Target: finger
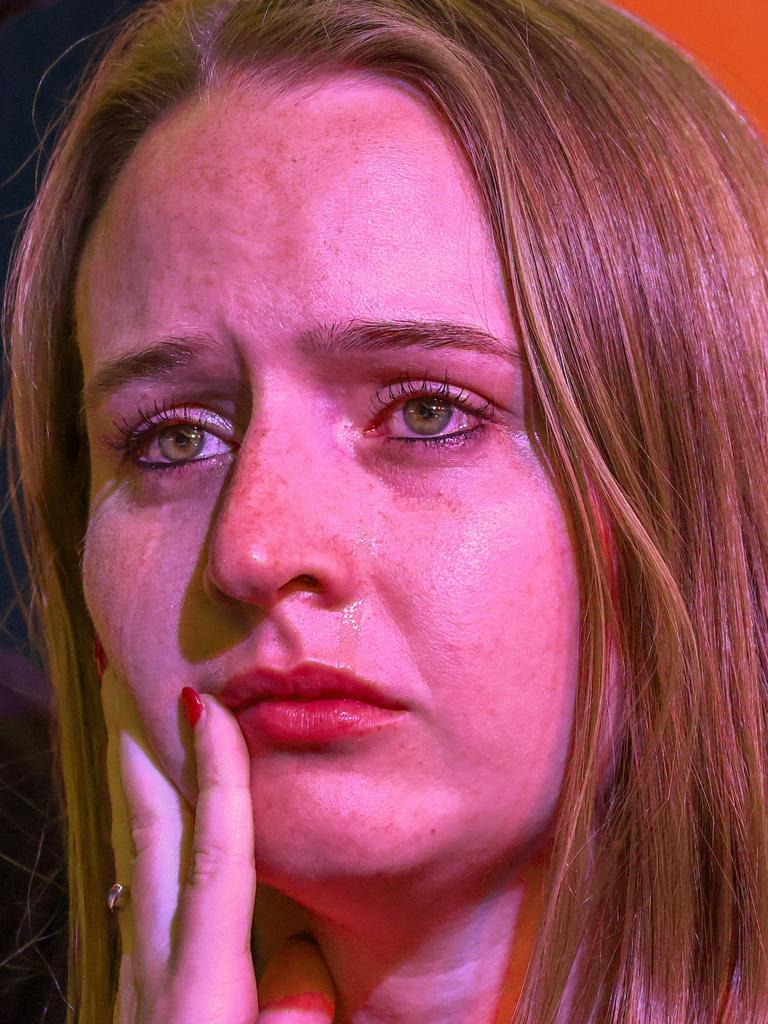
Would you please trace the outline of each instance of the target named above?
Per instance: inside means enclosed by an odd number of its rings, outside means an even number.
[[[126,904],[117,911],[117,918],[120,931],[121,951],[117,997],[115,1001],[113,1020],[114,1024],[134,1024],[137,1010],[133,963],[135,928],[133,907],[131,899],[133,853],[129,821],[129,813],[120,775],[119,754],[119,743],[121,727],[121,684],[111,667],[107,667],[101,677],[101,698],[107,732],[107,777],[111,811],[111,842],[115,867],[115,879],[128,887],[129,898]]]
[[[290,937],[270,960],[258,985],[260,1013],[256,1024],[333,1024],[336,997],[335,988],[328,968],[317,944],[311,936],[301,934]]]
[[[130,888],[132,881],[132,849],[130,837],[129,814],[120,778],[119,755],[120,714],[119,683],[112,669],[108,666],[102,677],[101,698],[107,732],[107,779],[111,810],[111,839],[115,869],[115,880]],[[118,919],[123,955],[130,956],[133,950],[135,927],[130,899],[127,904],[118,911]]]
[[[239,726],[233,715],[210,694],[200,698],[204,710],[193,731],[198,780],[198,789],[190,874],[181,896],[178,957],[185,969],[210,975],[213,969],[222,982],[236,978],[247,986],[251,977],[255,1011],[255,979],[250,945],[256,882],[249,753]],[[211,957],[211,949],[216,949],[216,958]]]
[[[130,836],[134,854],[131,898],[136,934],[142,938],[134,951],[134,970],[145,988],[158,984],[171,959],[180,892],[188,870],[191,841],[194,825],[193,818],[180,793],[160,767],[149,745],[135,711],[124,718],[125,725],[120,734],[120,769],[127,806]]]
[[[113,839],[118,879],[130,887],[128,904],[118,912],[122,930],[128,921],[142,940],[135,956],[137,972],[146,961],[151,973],[168,960],[170,948],[170,931],[186,866],[182,866],[185,828],[188,835],[187,848],[191,844],[192,816],[179,792],[159,766],[149,744],[134,700],[127,686],[108,668],[104,675],[103,700],[109,732],[109,758],[110,790],[114,794]],[[131,943],[125,950],[130,954],[134,950]]]
[[[118,992],[114,1007],[113,1024],[135,1024],[137,1012],[137,1002],[132,959],[132,954],[125,954],[121,957],[118,985]]]

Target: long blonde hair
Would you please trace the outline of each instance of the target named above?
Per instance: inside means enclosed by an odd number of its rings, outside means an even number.
[[[518,325],[532,399],[531,427],[567,513],[580,572],[582,642],[573,743],[566,770],[541,922],[514,1024],[553,1022],[578,953],[581,967],[569,1023],[757,1024],[768,1018],[768,438],[767,149],[762,137],[735,106],[686,56],[641,22],[599,0],[175,0],[150,4],[131,17],[82,87],[19,239],[7,297],[5,331],[10,389],[3,416],[14,460],[14,506],[33,582],[28,623],[55,691],[66,811],[70,909],[70,1020],[100,1024],[112,1018],[119,950],[115,928],[105,911],[105,892],[113,880],[103,726],[80,570],[89,496],[88,442],[79,407],[83,378],[72,318],[73,280],[88,229],[140,135],[174,102],[232,78],[284,90],[327,70],[368,68],[409,80],[432,101],[465,152],[496,240],[511,309]],[[601,752],[608,692],[618,665],[624,701],[607,782]]]

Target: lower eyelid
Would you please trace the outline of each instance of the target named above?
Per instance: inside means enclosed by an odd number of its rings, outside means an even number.
[[[488,420],[479,423],[474,427],[464,429],[447,434],[439,435],[429,438],[383,437],[384,444],[413,445],[417,451],[421,448],[426,450],[435,449],[441,449],[447,452],[465,447],[465,445],[479,441],[490,424]]]

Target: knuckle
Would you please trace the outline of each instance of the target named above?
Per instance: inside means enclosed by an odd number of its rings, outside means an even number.
[[[187,884],[194,888],[203,886],[220,877],[226,872],[249,867],[249,863],[243,858],[238,857],[224,846],[214,842],[193,850]]]
[[[161,820],[155,815],[143,812],[138,812],[131,815],[130,822],[130,830],[137,856],[159,845],[161,836]]]
[[[218,844],[209,844],[202,848],[195,849],[192,854],[188,884],[193,887],[203,886],[219,876],[225,868],[229,858],[226,850]]]

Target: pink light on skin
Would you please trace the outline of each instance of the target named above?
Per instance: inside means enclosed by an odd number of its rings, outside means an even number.
[[[195,801],[194,763],[179,723],[178,694],[183,686],[214,693],[235,670],[254,663],[284,667],[308,658],[339,665],[396,691],[408,708],[396,724],[313,750],[265,744],[252,753],[251,783],[258,877],[253,935],[267,960],[300,916],[323,950],[347,1024],[365,1024],[366,1015],[411,1024],[492,1021],[509,963],[526,964],[530,934],[519,925],[524,894],[540,882],[535,858],[551,835],[571,735],[579,650],[579,582],[566,517],[525,432],[523,378],[510,362],[457,348],[307,354],[300,340],[320,325],[354,320],[441,321],[476,326],[517,346],[494,244],[471,179],[443,123],[412,89],[391,79],[349,74],[277,100],[246,88],[181,103],[138,142],[88,240],[77,284],[77,325],[86,385],[106,362],[169,336],[203,335],[209,340],[201,362],[156,380],[136,381],[87,411],[92,485],[82,580],[89,610],[116,670],[130,687],[159,763],[191,804]],[[453,447],[425,447],[423,404],[389,400],[399,381],[439,385],[448,373],[452,395],[494,407],[495,420]],[[139,409],[155,405],[179,412],[192,433],[156,429],[145,450],[124,461],[109,443],[119,440],[113,421],[136,425]],[[435,434],[475,429],[480,418],[450,405]],[[192,447],[195,460],[171,469],[143,469],[137,461],[181,461]]]

